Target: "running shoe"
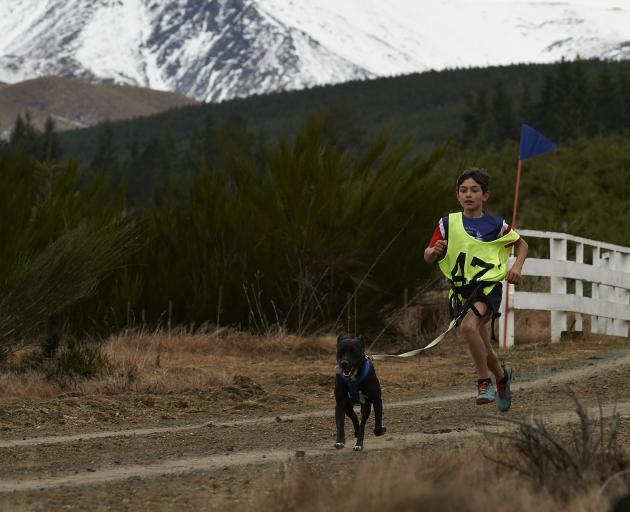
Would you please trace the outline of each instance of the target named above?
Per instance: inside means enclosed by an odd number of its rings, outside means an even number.
[[[491,381],[483,381],[478,383],[478,394],[476,400],[477,405],[487,404],[493,402],[495,399],[495,389]]]

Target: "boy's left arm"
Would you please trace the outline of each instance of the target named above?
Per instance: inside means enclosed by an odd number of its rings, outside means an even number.
[[[514,244],[516,259],[512,266],[507,272],[506,277],[509,284],[520,284],[522,277],[522,268],[528,252],[528,245],[521,236]]]

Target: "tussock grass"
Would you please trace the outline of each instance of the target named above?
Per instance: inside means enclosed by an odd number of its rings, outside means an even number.
[[[488,434],[488,445],[481,448],[471,443],[443,451],[438,449],[427,457],[418,457],[411,451],[388,453],[369,453],[369,458],[355,457],[329,461],[324,466],[315,459],[303,460],[297,459],[281,467],[279,475],[271,475],[254,490],[254,495],[263,497],[251,501],[250,512],[262,510],[320,512],[331,510],[360,511],[412,511],[469,512],[507,509],[512,512],[551,511],[591,512],[608,510],[628,489],[627,456],[620,447],[618,440],[618,415],[606,419],[601,411],[599,417],[590,417],[575,395],[571,394],[578,419],[578,424],[554,430],[548,428],[541,419],[518,420],[505,419],[513,427],[507,432]]]
[[[502,418],[503,421],[516,426],[516,431],[487,434],[488,438],[495,441],[507,455],[499,458],[489,457],[502,467],[515,472],[537,489],[544,490],[559,499],[566,501],[589,486],[601,486],[609,482],[611,478],[624,475],[620,480],[628,485],[627,469],[628,465],[627,456],[622,449],[619,442],[619,415],[615,413],[607,419],[600,408],[599,417],[591,417],[586,409],[580,402],[574,392],[566,390],[573,401],[578,422],[576,426],[570,424],[568,431],[549,428],[541,417],[524,420]]]
[[[236,331],[223,331],[218,335],[213,333],[207,334],[189,334],[184,330],[171,332],[173,333],[161,332],[150,334],[130,332],[110,338],[106,344],[107,353],[112,357],[119,357],[115,355],[120,351],[144,352],[150,358],[159,354],[185,355],[204,354],[239,356],[280,354],[284,355],[311,356],[335,354],[335,337],[301,337],[281,333],[262,337]]]
[[[607,510],[611,498],[601,495],[596,487],[588,487],[573,495],[567,502],[561,503],[548,493],[526,485],[510,471],[497,472],[496,467],[482,456],[478,449],[471,447],[421,458],[410,452],[389,455],[382,453],[370,454],[369,458],[352,457],[342,463],[341,467],[325,466],[306,460],[297,460],[281,467],[279,473],[271,474],[260,482],[254,490],[248,512],[268,510],[283,511],[324,512],[330,510],[359,511],[364,512],[379,511],[414,512],[418,511],[463,512],[506,510],[513,512],[529,512],[533,510],[544,512],[591,512]]]
[[[0,395],[6,400],[18,400],[43,399],[54,398],[63,392],[58,382],[54,382],[49,380],[40,372],[31,371],[23,374],[8,373],[0,374]]]
[[[63,345],[53,358],[47,358],[35,349],[19,351],[12,356],[8,370],[0,375],[0,395],[6,400],[17,400],[53,398],[68,391],[90,394],[114,395],[128,393],[178,393],[190,390],[208,390],[231,384],[236,374],[220,364],[222,358],[248,359],[253,358],[335,357],[335,338],[304,338],[278,333],[272,336],[260,337],[235,331],[206,334],[190,334],[184,329],[175,329],[170,332],[145,333],[129,331],[109,338],[101,344],[95,342],[87,343],[89,351],[80,344],[74,344],[80,351],[70,351]],[[86,364],[98,360],[103,363],[88,375],[74,370],[92,369]],[[85,356],[77,363],[76,354]]]
[[[125,370],[113,372],[101,378],[82,383],[79,388],[83,393],[90,394],[116,395],[128,393],[171,394],[191,390],[201,390],[226,385],[232,380],[227,372],[218,371],[212,374],[198,371],[190,372],[160,368],[140,370],[132,366]]]

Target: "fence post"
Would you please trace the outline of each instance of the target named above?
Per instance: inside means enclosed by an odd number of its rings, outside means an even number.
[[[507,313],[508,317],[508,331],[507,335],[506,346],[509,348],[513,347],[515,343],[515,308],[512,306]],[[509,298],[510,304],[514,305],[515,301],[515,286],[512,284],[506,282],[508,287]]]
[[[508,299],[510,306],[507,315],[507,322],[502,319],[506,316],[505,307],[506,300],[501,301],[500,310],[501,316],[498,322],[499,326],[499,348],[504,346],[508,349],[513,347],[515,342],[514,332],[515,328],[514,323],[514,285],[509,284],[506,279],[503,283],[505,288],[503,291],[504,298],[509,295]],[[509,258],[507,268],[511,268],[511,267],[515,259],[512,255]],[[507,339],[505,334],[506,324],[507,323]]]
[[[600,249],[597,245],[592,248],[592,265],[596,267],[600,266]],[[600,333],[599,324],[600,318],[596,316],[591,316],[591,333],[596,334]],[[599,299],[599,285],[593,282],[592,285],[591,297],[594,301]]]
[[[612,269],[618,271],[630,273],[630,255],[620,253],[615,251],[612,258]],[[628,335],[628,323],[626,320],[618,319],[613,319],[613,335],[627,337]],[[630,291],[620,287],[616,287],[614,290],[614,302],[627,305],[628,306],[630,302]]]
[[[620,270],[627,273],[630,273],[630,254],[623,254],[621,263],[622,263]],[[621,300],[620,302],[626,305],[626,307],[630,307],[630,290],[622,289]],[[625,325],[625,332],[621,335],[627,337],[630,335],[630,324],[626,320]]]
[[[566,312],[562,311],[550,311],[551,339],[553,343],[561,340],[561,331],[567,331]],[[550,260],[554,260],[567,261],[567,243],[566,239],[558,239],[550,238]],[[550,277],[550,290],[551,294],[555,294],[562,295],[567,293],[567,286],[566,279],[561,277]]]
[[[599,322],[600,333],[611,335],[613,334],[613,322],[611,318],[604,317],[600,317]],[[599,298],[607,302],[613,302],[613,287],[606,285],[599,285],[599,292],[600,290]],[[612,261],[612,253],[609,251],[600,255],[600,261],[601,265],[611,269]]]
[[[576,248],[576,263],[582,264],[584,261],[584,243],[577,243]],[[583,331],[582,315],[579,313],[575,313],[575,318],[574,331]],[[583,282],[579,279],[575,279],[575,296],[583,296]]]

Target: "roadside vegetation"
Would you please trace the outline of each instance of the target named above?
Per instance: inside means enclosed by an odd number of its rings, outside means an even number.
[[[490,212],[510,216],[517,154],[518,122],[531,104],[532,122],[561,144],[559,152],[526,163],[522,182],[519,226],[570,233],[621,244],[630,240],[630,226],[610,220],[624,217],[628,209],[630,160],[626,116],[628,70],[620,64],[588,61],[531,68],[537,78],[527,94],[506,94],[498,80],[483,116],[480,70],[469,70],[473,79],[466,95],[454,86],[448,92],[461,103],[459,126],[467,126],[464,135],[455,129],[434,143],[431,152],[418,146],[412,127],[406,135],[368,130],[351,105],[339,105],[301,117],[299,127],[285,137],[253,127],[244,116],[215,119],[209,113],[186,134],[164,127],[148,141],[128,140],[129,148],[120,149],[121,125],[107,123],[98,128],[98,142],[86,166],[65,153],[52,121],[39,133],[26,116],[18,118],[7,142],[0,144],[0,237],[0,363],[5,371],[17,371],[10,361],[16,350],[33,349],[27,366],[53,380],[90,378],[110,367],[110,357],[102,352],[101,341],[128,328],[151,332],[182,327],[192,334],[229,328],[261,336],[289,333],[299,336],[342,331],[383,332],[401,305],[434,279],[433,270],[422,263],[421,253],[440,216],[457,206],[452,190],[456,175],[466,166],[487,166],[494,177]],[[569,118],[572,111],[579,112],[583,129],[571,130],[557,120]],[[582,88],[560,101],[566,82]],[[429,74],[433,84],[453,76],[453,72]],[[502,70],[529,77],[526,66]],[[603,123],[613,108],[615,123]],[[488,131],[500,125],[503,131]]]
[[[519,420],[505,419],[505,430],[488,429],[484,434],[488,442],[457,440],[447,449],[436,448],[435,452],[419,459],[413,451],[397,451],[389,455],[379,454],[379,464],[361,456],[349,467],[347,463],[321,466],[316,462],[295,459],[282,467],[280,474],[261,481],[252,491],[250,511],[266,510],[287,511],[299,509],[307,512],[340,509],[352,511],[402,511],[435,510],[458,512],[510,509],[515,512],[543,511],[592,512],[610,510],[629,493],[628,455],[619,445],[619,414],[591,416],[574,395],[576,423],[559,426],[550,425],[541,417]]]
[[[254,490],[249,511],[269,510],[286,511],[299,509],[308,512],[341,509],[351,511],[397,511],[438,510],[448,512],[476,512],[482,510],[500,510],[505,507],[515,512],[543,511],[598,512],[610,510],[628,490],[628,482],[623,477],[604,485],[602,479],[606,480],[606,475],[600,474],[598,479],[590,482],[560,499],[556,496],[567,491],[567,481],[554,480],[553,485],[541,487],[515,472],[501,468],[484,458],[477,443],[464,442],[441,453],[419,458],[413,453],[398,452],[375,464],[368,459],[358,460],[349,472],[347,464],[343,467],[322,467],[309,462],[293,461],[285,466],[279,474],[260,483]],[[545,455],[543,461],[549,464],[554,463]]]

